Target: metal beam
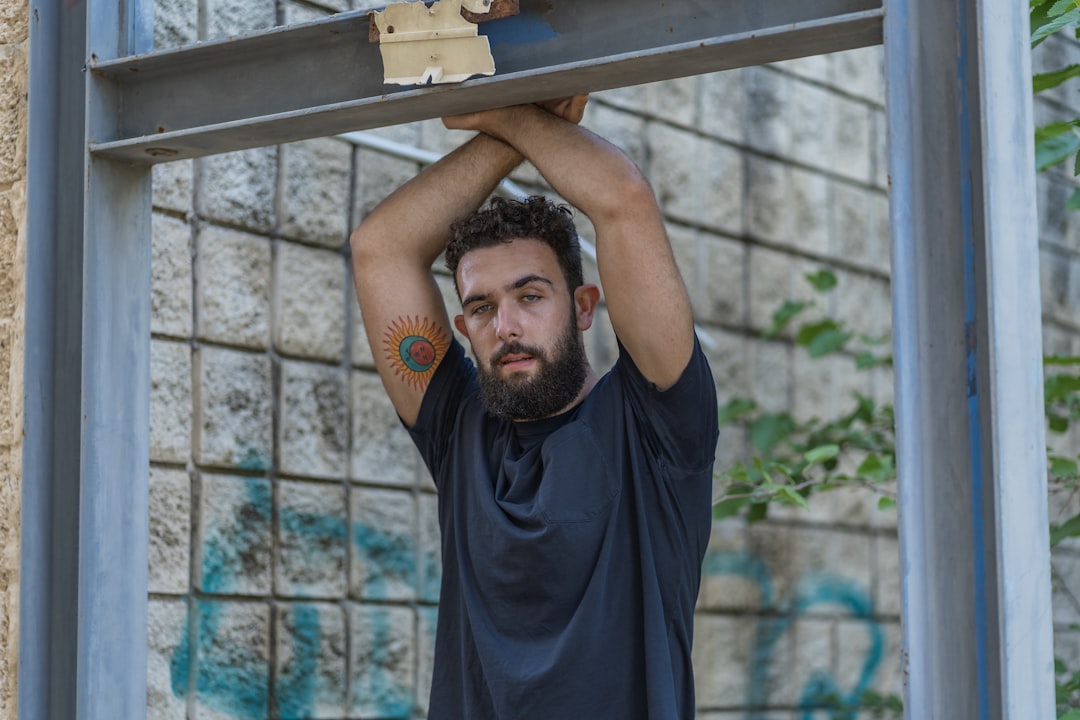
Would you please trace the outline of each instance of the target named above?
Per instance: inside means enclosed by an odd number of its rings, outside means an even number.
[[[1011,0],[890,0],[885,28],[890,143],[893,311],[906,692],[906,717],[1011,720],[1055,717],[1041,349],[1041,324],[1027,6]]]
[[[497,106],[679,77],[877,44],[882,41],[882,0],[712,0],[596,0],[523,0],[519,15],[482,24],[496,62],[496,75],[455,85],[408,88],[384,85],[378,46],[368,42],[368,13],[347,13],[306,24],[280,28],[257,35],[116,60],[91,59],[92,74],[116,88],[112,122],[92,137],[93,152],[143,162],[160,162],[336,134]]]
[[[92,0],[74,5],[36,0],[31,5],[27,252],[27,324],[24,433],[18,713],[27,720],[107,720],[145,717],[146,675],[148,509],[150,168],[89,155],[87,137],[111,112],[113,87],[82,71],[89,56],[106,57],[148,50],[151,4],[145,0]]]

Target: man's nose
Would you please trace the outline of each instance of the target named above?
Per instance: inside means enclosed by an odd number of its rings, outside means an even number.
[[[504,342],[512,340],[520,339],[522,335],[522,330],[520,322],[520,315],[512,305],[502,305],[498,308],[496,334],[498,338]]]

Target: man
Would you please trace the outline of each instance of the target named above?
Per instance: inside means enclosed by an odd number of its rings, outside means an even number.
[[[689,719],[695,714],[691,652],[693,613],[711,521],[711,475],[717,432],[716,396],[711,373],[696,341],[687,293],[677,270],[653,193],[639,170],[620,150],[578,125],[587,99],[585,95],[544,104],[517,106],[444,119],[447,127],[479,131],[476,137],[395,191],[367,216],[351,237],[358,296],[379,372],[394,406],[423,455],[438,487],[443,571],[429,716],[430,720]],[[539,198],[500,202],[475,213],[500,180],[524,159],[531,161],[556,191],[587,215],[595,227],[599,271],[621,356],[612,371],[599,378],[585,359],[581,333],[591,327],[600,289],[583,281],[577,241],[568,213]],[[444,250],[463,309],[453,323],[471,344],[475,367],[455,340],[430,267]]]

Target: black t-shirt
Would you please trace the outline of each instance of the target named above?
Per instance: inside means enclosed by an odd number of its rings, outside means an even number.
[[[710,533],[712,467],[718,431],[715,385],[706,360],[698,346],[677,384],[663,392],[646,380],[620,345],[620,359],[579,405],[559,416],[528,423],[503,422],[487,414],[479,399],[475,368],[456,341],[432,378],[411,434],[438,486],[443,569],[428,720],[690,719],[695,715],[691,649],[694,607],[699,588],[701,565]]]

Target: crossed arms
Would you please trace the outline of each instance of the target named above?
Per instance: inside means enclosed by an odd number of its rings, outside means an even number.
[[[675,264],[655,196],[641,172],[621,150],[577,124],[585,108],[585,95],[537,105],[520,105],[443,119],[448,128],[475,130],[479,134],[393,192],[369,214],[351,235],[354,277],[365,326],[379,372],[394,407],[408,426],[415,424],[425,389],[451,337],[450,319],[430,268],[445,246],[451,224],[475,211],[505,176],[527,158],[559,195],[588,216],[595,229],[599,272],[613,329],[645,377],[662,389],[673,384],[685,368],[693,349],[693,324],[687,292]],[[404,358],[402,339],[417,337],[414,358]]]

